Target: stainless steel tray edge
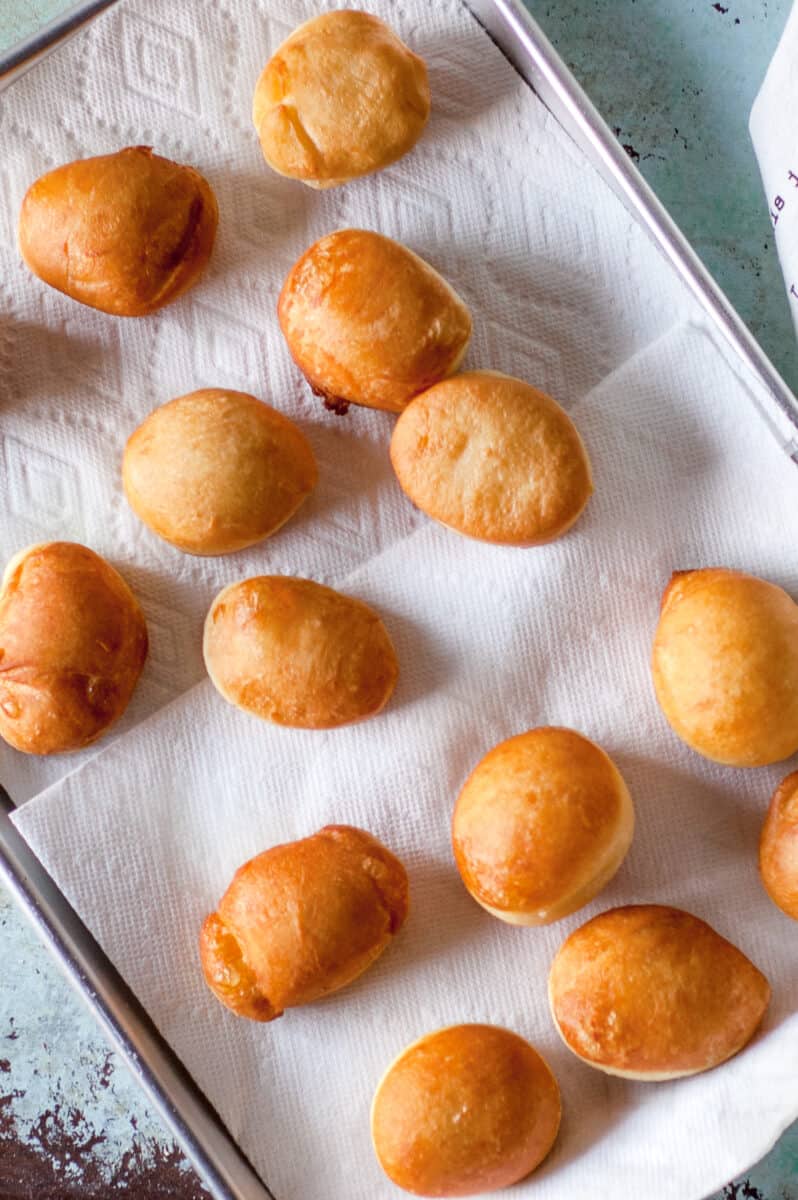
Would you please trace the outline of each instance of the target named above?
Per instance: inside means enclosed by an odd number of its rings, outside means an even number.
[[[116,0],[81,0],[31,36],[0,54],[0,92],[31,67],[73,35],[86,23],[116,2]]]
[[[274,1200],[273,1194],[260,1179],[200,1089],[158,1031],[153,1022],[12,823],[13,802],[0,785],[0,881],[6,886],[67,978],[85,1002],[198,1173],[214,1200]]]
[[[764,403],[751,394],[758,411],[785,452],[798,464],[798,401],[644,178],[631,161],[591,101],[520,0],[465,0],[472,13],[570,136],[669,261],[737,356],[739,356],[765,389]]]

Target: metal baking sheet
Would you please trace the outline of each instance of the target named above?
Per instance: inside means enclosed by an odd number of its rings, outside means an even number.
[[[758,412],[787,454],[798,464],[798,401],[660,201],[642,176],[536,22],[532,19],[520,0],[467,0],[468,7],[508,58],[666,257],[735,353],[757,377],[768,395],[768,407],[757,405]]]
[[[12,824],[13,803],[0,786],[0,877],[70,980],[93,1011],[109,1039],[127,1063],[215,1200],[274,1200],[273,1194],[253,1169],[201,1091],[159,1034],[140,1004]],[[798,401],[726,298],[520,0],[466,0],[474,15],[663,253],[738,356],[765,389],[757,410],[785,451],[798,464]],[[0,57],[0,90],[114,1],[90,0],[72,7],[39,34]]]

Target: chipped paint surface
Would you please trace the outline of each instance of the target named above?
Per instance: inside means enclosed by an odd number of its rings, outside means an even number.
[[[58,1196],[109,1195],[124,1189],[142,1198],[162,1196],[198,1200],[204,1195],[193,1175],[141,1095],[136,1084],[106,1044],[93,1019],[57,971],[46,951],[0,890],[0,1181],[0,1197],[41,1197],[57,1186]]]

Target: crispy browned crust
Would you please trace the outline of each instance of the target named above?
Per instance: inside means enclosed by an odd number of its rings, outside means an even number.
[[[339,396],[337,396],[316,385],[309,378],[307,381],[314,395],[322,399],[324,408],[338,416],[344,416],[348,413],[351,406],[349,401]]]
[[[249,394],[221,389],[203,389],[171,401],[153,411],[128,439],[123,460],[123,481],[128,500],[139,517],[161,537],[186,552],[201,555],[218,555],[233,552],[272,535],[291,517],[315,486],[318,474],[312,449],[301,430],[283,414]]]
[[[697,917],[681,910],[659,905],[635,905],[606,911],[577,929],[563,944],[553,962],[548,983],[554,1021],[566,1045],[589,1064],[612,1073],[626,1074],[643,1079],[660,1079],[708,1070],[736,1054],[751,1039],[770,1001],[770,988],[766,978],[743,953]]]
[[[200,933],[200,957],[206,981],[219,1000],[238,1015],[265,1022],[281,1015],[286,1008],[307,1004],[352,982],[382,953],[404,923],[408,909],[408,880],[401,862],[369,833],[350,826],[327,826],[311,837],[273,847],[244,864],[236,873],[216,911],[206,918]]]
[[[426,66],[384,23],[367,12],[345,10],[325,13],[301,25],[275,52],[257,82],[253,102],[253,120],[265,159],[279,173],[319,188],[333,187],[391,164],[411,149],[423,132],[431,108]]]
[[[774,792],[762,830],[759,848],[759,866],[763,884],[774,903],[787,915],[798,921],[798,772],[793,772],[784,779]]]
[[[62,541],[35,546],[17,556],[6,570],[0,595],[0,735],[17,750],[40,755],[74,751],[98,739],[125,711],[146,658],[148,642],[144,616],[131,590],[111,565],[85,546]]]
[[[72,162],[47,173],[34,182],[23,200],[19,225],[19,248],[29,268],[44,282],[84,304],[118,316],[144,316],[175,300],[196,282],[211,255],[218,219],[218,206],[210,185],[196,170],[155,155],[149,147],[136,146],[107,155]]]
[[[337,408],[344,402],[390,411],[401,411],[412,397],[452,373],[459,365],[471,335],[471,317],[462,300],[431,266],[400,244],[369,230],[345,229],[321,238],[302,255],[286,277],[278,303],[278,316],[289,350],[314,392],[334,401]]]
[[[285,576],[260,576],[227,586],[214,600],[205,623],[204,656],[209,675],[220,693],[230,702],[259,717],[284,725],[306,728],[330,728],[366,719],[378,713],[388,701],[398,677],[398,662],[390,637],[376,612],[361,602],[314,582]]]
[[[380,1166],[395,1184],[412,1193],[425,1196],[450,1197],[484,1194],[514,1183],[531,1173],[547,1155],[556,1139],[561,1113],[558,1083],[545,1061],[531,1045],[509,1030],[489,1025],[459,1025],[433,1032],[407,1048],[388,1069],[377,1089],[371,1113],[372,1140]]]
[[[759,766],[781,761],[798,750],[798,607],[782,588],[756,577],[722,567],[675,573],[666,590],[652,650],[652,675],[658,702],[674,731],[692,748],[708,758],[733,766]]]
[[[553,399],[523,381],[492,371],[473,371],[456,375],[417,395],[402,412],[392,434],[390,455],[399,483],[411,500],[428,516],[465,535],[489,542],[520,546],[542,545],[563,535],[580,517],[593,490],[590,462],[579,434],[568,415]]]
[[[478,763],[461,790],[453,813],[452,838],[455,860],[466,887],[477,901],[498,917],[516,924],[540,924],[558,920],[588,902],[617,871],[630,845],[634,827],[633,803],[620,773],[602,749],[573,730],[544,726],[516,736],[497,745]]]

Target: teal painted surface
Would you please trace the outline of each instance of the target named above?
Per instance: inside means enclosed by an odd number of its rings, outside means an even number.
[[[570,0],[527,0],[531,9],[749,325],[793,387],[798,387],[798,354],[747,127],[749,108],[788,14],[787,0]],[[110,1181],[117,1162],[131,1151],[154,1160],[168,1151],[169,1141],[135,1087],[8,900],[0,893],[0,1124],[53,1156],[53,1139],[43,1135],[42,1114],[80,1113],[79,1136]],[[798,1200],[798,1124],[794,1125],[766,1159],[716,1198],[726,1200]],[[59,0],[0,0],[0,51],[71,6]],[[74,1162],[72,1181],[80,1185],[81,1162]]]
[[[785,290],[772,239],[772,231],[747,126],[751,106],[787,19],[791,0],[603,0],[525,0],[530,9],[642,171],[793,390],[798,390],[798,353]]]
[[[47,950],[39,943],[4,891],[0,889],[0,1134],[0,1197],[43,1200],[66,1200],[67,1193],[44,1191],[49,1175],[76,1190],[68,1195],[96,1195],[97,1186],[112,1186],[126,1156],[135,1158],[138,1177],[154,1170],[169,1158],[172,1144],[155,1115],[148,1108],[136,1083],[109,1049],[82,1001],[64,982]],[[29,1174],[39,1182],[36,1192],[14,1190],[15,1179],[5,1179],[3,1138],[13,1138],[30,1147],[42,1164]]]
[[[17,43],[26,40],[43,27],[74,7],[78,0],[0,0],[0,54]]]

